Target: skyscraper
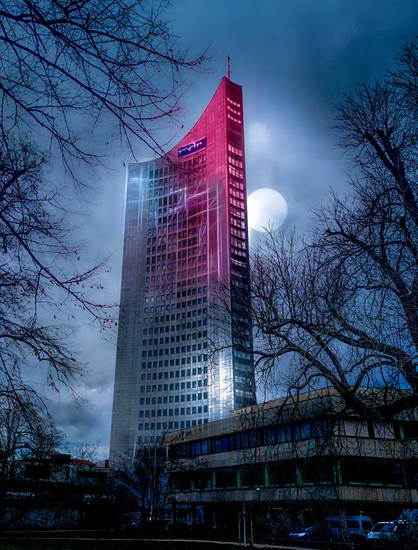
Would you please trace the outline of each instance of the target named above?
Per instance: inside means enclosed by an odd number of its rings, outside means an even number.
[[[137,447],[151,444],[166,431],[194,426],[227,416],[232,410],[255,403],[255,391],[253,374],[251,322],[248,311],[249,287],[248,242],[242,88],[224,77],[202,116],[181,142],[164,156],[148,162],[130,164],[128,171],[124,248],[110,454],[112,461],[134,458]],[[219,348],[215,354],[208,352],[215,347]]]

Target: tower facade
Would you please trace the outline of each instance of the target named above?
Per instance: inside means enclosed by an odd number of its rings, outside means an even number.
[[[232,410],[256,403],[253,371],[251,321],[249,317],[249,277],[243,108],[241,87],[224,77],[205,111],[192,129],[166,156],[148,162],[129,164],[128,173],[122,279],[110,453],[113,462],[134,458],[137,447],[152,445],[167,431],[195,426],[227,416]]]

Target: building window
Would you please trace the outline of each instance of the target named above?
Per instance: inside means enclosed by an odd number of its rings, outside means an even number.
[[[275,486],[296,485],[296,463],[293,461],[282,461],[280,462],[269,463],[268,468],[269,484]]]
[[[215,483],[217,489],[226,488],[237,488],[237,468],[222,468],[224,469],[219,469],[215,471],[215,479],[216,479]]]
[[[264,464],[249,464],[240,469],[240,485],[243,487],[256,487],[265,485],[264,472]]]

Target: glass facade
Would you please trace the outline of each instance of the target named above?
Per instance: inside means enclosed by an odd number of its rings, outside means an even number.
[[[191,427],[227,416],[232,410],[256,403],[253,375],[251,321],[248,314],[249,282],[244,137],[241,87],[224,78],[200,119],[182,141],[165,156],[152,161],[130,165],[128,172],[121,298],[110,455],[113,461],[134,457],[136,447],[152,444],[167,431]],[[220,350],[213,354],[214,346]]]

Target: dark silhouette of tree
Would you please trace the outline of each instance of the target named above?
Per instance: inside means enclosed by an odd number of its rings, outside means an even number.
[[[53,189],[43,189],[42,170],[46,160],[29,144],[3,140],[0,144],[0,231],[2,251],[0,265],[0,395],[24,404],[20,396],[34,391],[27,382],[27,369],[36,366],[46,374],[48,384],[55,389],[62,384],[70,385],[81,369],[76,357],[69,344],[71,330],[63,324],[65,320],[71,320],[77,308],[87,312],[96,322],[105,323],[110,319],[107,308],[89,298],[93,286],[100,290],[100,285],[94,278],[102,266],[98,265],[86,271],[77,269],[78,248],[68,240],[68,227],[64,212],[60,214]]]
[[[80,198],[63,185],[65,173],[73,176],[73,181],[85,183],[82,175],[84,167],[102,162],[104,135],[109,136],[115,124],[131,150],[140,142],[161,153],[161,146],[152,136],[155,125],[176,115],[183,82],[183,70],[199,67],[202,57],[191,59],[177,50],[164,16],[165,2],[134,0],[18,0],[0,0],[0,377],[0,397],[15,403],[17,411],[25,414],[27,402],[22,396],[30,394],[34,400],[43,398],[29,379],[44,380],[39,373],[46,374],[48,385],[56,390],[63,384],[71,387],[81,368],[71,342],[77,311],[82,311],[102,327],[111,322],[109,310],[104,304],[103,289],[98,277],[102,271],[103,263],[80,269],[81,250],[71,230],[71,211],[80,209]],[[44,175],[50,163],[62,160],[63,170],[55,170],[53,182]]]
[[[162,514],[166,505],[169,488],[169,482],[170,462],[167,461],[163,439],[162,436],[151,445],[138,448],[134,459],[131,463],[112,464],[112,471],[111,485],[113,496],[121,502],[121,508],[125,510],[125,514],[129,516],[129,510],[134,513],[140,510],[140,517],[135,518],[143,524],[150,522],[157,522],[163,519]]]
[[[182,81],[181,69],[191,69],[199,66],[204,57],[190,58],[175,49],[175,44],[164,17],[165,2],[118,0],[110,2],[103,0],[20,0],[1,0],[0,5],[0,72],[1,122],[3,127],[42,133],[58,147],[68,169],[73,170],[75,161],[92,161],[100,149],[97,142],[90,145],[80,138],[80,128],[87,124],[93,126],[103,119],[118,124],[121,132],[131,146],[134,137],[157,151],[162,151],[153,134],[154,125],[162,119],[176,114]]]
[[[34,459],[44,458],[55,452],[62,442],[63,436],[57,429],[45,406],[34,391],[20,387],[2,388],[0,392],[0,525],[4,525],[10,503],[8,495],[21,474],[24,460]]]
[[[418,404],[418,198],[416,177],[417,157],[417,45],[415,41],[402,50],[397,71],[372,84],[363,84],[346,97],[339,109],[338,125],[343,137],[342,145],[354,160],[351,178],[352,192],[349,198],[330,197],[329,205],[315,213],[315,232],[308,242],[301,243],[294,235],[287,237],[271,232],[252,257],[252,316],[254,324],[256,365],[260,374],[268,378],[279,375],[289,390],[302,391],[326,385],[333,386],[344,399],[348,407],[366,418],[386,419]],[[374,392],[362,392],[363,387],[374,388]]]
[[[48,414],[45,408],[39,401],[35,393],[27,392],[20,392],[19,400],[11,399],[3,394],[0,398],[0,482],[15,479],[20,461],[25,458],[34,457],[39,458],[48,456],[58,448],[62,442],[62,435],[56,428],[52,419]]]

